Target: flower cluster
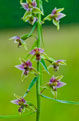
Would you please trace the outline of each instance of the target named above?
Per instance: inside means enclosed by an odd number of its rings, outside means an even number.
[[[33,1],[30,0],[30,1],[27,0],[27,3],[21,3],[22,6],[26,11],[23,17],[23,20],[26,22],[28,22],[33,25],[38,19],[37,20],[37,15],[38,13],[43,14],[41,10],[37,7],[37,4],[35,0]]]

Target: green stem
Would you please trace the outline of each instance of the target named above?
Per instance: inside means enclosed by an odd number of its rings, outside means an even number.
[[[38,75],[38,80],[36,84],[36,88],[37,100],[37,110],[36,121],[40,121],[40,75]],[[37,47],[40,48],[41,46],[41,38],[42,40],[41,36],[41,32],[42,34],[41,29],[41,16],[42,15],[38,14],[38,22],[37,26],[38,32],[38,36]],[[40,61],[38,61],[37,64],[37,70],[40,74],[41,71],[40,70]],[[37,5],[39,9],[40,7],[40,0],[37,0]]]

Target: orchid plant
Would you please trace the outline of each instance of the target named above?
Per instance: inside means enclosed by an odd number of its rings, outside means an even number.
[[[45,22],[46,20],[48,21],[52,21],[52,22],[57,28],[58,31],[60,28],[60,22],[61,18],[65,17],[66,15],[63,13],[61,12],[65,9],[63,8],[54,8],[50,14],[45,17],[44,18],[43,1],[41,0],[26,0],[25,2],[22,0],[20,0],[20,3],[22,7],[25,11],[24,16],[23,14],[22,20],[25,22],[27,22],[32,25],[32,29],[31,32],[25,34],[21,36],[15,36],[10,39],[14,41],[14,43],[17,43],[18,47],[23,47],[26,49],[28,49],[26,45],[25,39],[27,41],[28,38],[33,37],[35,38],[35,40],[32,46],[32,48],[28,54],[27,52],[27,57],[25,54],[25,59],[21,59],[21,64],[15,66],[16,68],[22,71],[22,77],[27,78],[28,75],[29,77],[29,72],[31,75],[32,73],[34,77],[32,81],[31,80],[29,86],[27,89],[24,95],[20,96],[15,95],[16,99],[12,100],[11,103],[18,105],[18,111],[21,115],[22,114],[24,113],[26,109],[29,109],[31,114],[35,112],[36,114],[36,121],[40,121],[40,106],[41,108],[40,101],[40,97],[42,97],[55,101],[62,103],[77,104],[79,104],[79,102],[67,101],[65,101],[57,99],[57,96],[58,88],[60,88],[66,85],[66,83],[61,81],[63,77],[62,75],[58,75],[58,76],[53,75],[53,72],[50,75],[50,67],[54,71],[58,71],[60,66],[62,65],[66,65],[66,61],[64,60],[55,60],[54,58],[50,57],[45,53],[44,48],[43,49],[41,48],[43,43],[42,30],[42,26]],[[36,90],[37,102],[37,106],[36,106],[31,102],[26,100],[26,96],[28,96],[28,94],[31,90],[31,89],[36,83]],[[49,77],[51,75],[52,75],[52,76],[49,81],[48,79],[45,85],[41,85],[41,76],[43,75],[43,71],[46,71]],[[44,94],[43,94],[46,89],[50,89],[52,94],[52,97],[45,96]],[[37,68],[34,68],[33,65],[33,61],[36,62],[37,66]],[[36,28],[38,33],[37,35],[33,34],[33,33]],[[10,118],[16,118],[16,116],[7,116]],[[46,63],[47,61],[49,65],[47,67]],[[4,116],[5,118],[7,117],[5,116]],[[43,15],[43,20],[42,18]],[[17,117],[19,117],[18,115]]]

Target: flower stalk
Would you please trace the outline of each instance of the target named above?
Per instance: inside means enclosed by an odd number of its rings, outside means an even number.
[[[36,88],[37,102],[37,110],[36,121],[40,121],[40,76],[41,74],[39,74],[38,77],[38,79],[36,83]],[[40,48],[41,46],[41,39],[42,37],[41,32],[42,34],[41,29],[41,14],[38,14],[38,25],[37,23],[38,36],[37,47]],[[40,61],[41,60],[37,61],[37,71],[40,73],[41,73],[40,68]],[[37,0],[37,6],[40,10],[40,0]]]

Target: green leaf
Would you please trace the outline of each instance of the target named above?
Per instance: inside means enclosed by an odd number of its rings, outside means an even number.
[[[26,34],[21,37],[21,39],[25,40],[32,36],[32,34],[34,31],[36,27],[36,22],[33,26],[31,31],[29,32],[31,33]]]
[[[23,97],[25,97],[34,85],[35,83],[38,79],[38,77],[34,77],[34,78],[31,82],[26,92]]]
[[[37,23],[35,23],[32,28],[32,29],[28,35],[28,37],[31,36],[34,31],[36,27]]]
[[[40,95],[43,97],[51,100],[56,101],[60,103],[69,104],[78,104],[79,106],[79,102],[70,101],[66,101],[53,98],[43,95]]]
[[[0,119],[12,119],[19,118],[31,115],[32,114],[36,112],[30,112],[30,113],[19,115],[0,115]]]
[[[40,60],[40,62],[43,66],[45,70],[49,73],[45,62],[43,58]]]
[[[39,14],[39,13],[43,15],[43,12],[38,8],[33,8],[32,12],[35,14]]]
[[[35,41],[34,42],[31,49],[33,50],[37,45],[37,40]]]
[[[60,28],[59,23],[60,22],[55,20],[55,19],[53,19],[53,23],[57,28],[58,31]]]

